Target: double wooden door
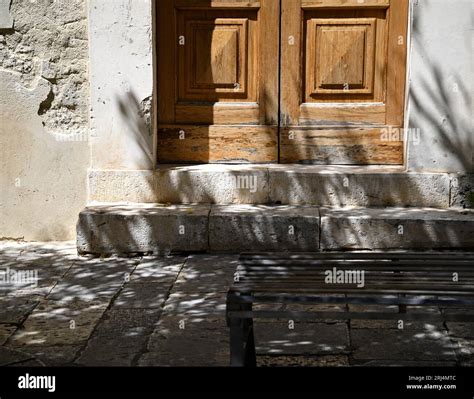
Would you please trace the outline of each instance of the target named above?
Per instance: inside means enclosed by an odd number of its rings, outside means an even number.
[[[286,163],[365,165],[403,163],[403,130],[406,70],[408,0],[161,0],[157,3],[158,161],[164,163]]]

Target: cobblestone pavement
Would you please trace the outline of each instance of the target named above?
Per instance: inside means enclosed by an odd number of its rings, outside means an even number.
[[[77,257],[74,243],[29,244],[2,242],[0,246],[0,322],[0,366],[228,366],[228,332],[224,318],[226,290],[231,283],[237,263],[238,256],[196,255],[185,257],[152,258],[146,257],[129,259],[117,258],[97,259]],[[377,321],[297,323],[289,330],[289,324],[279,321],[256,322],[255,329],[259,366],[315,366],[382,365],[433,366],[474,365],[474,324],[449,323],[429,324],[417,322],[406,323],[403,330],[398,329],[396,322]],[[18,284],[20,277],[35,276],[39,278],[36,286]],[[451,309],[450,312],[465,312],[467,309]],[[432,312],[445,312],[449,310],[433,308]]]

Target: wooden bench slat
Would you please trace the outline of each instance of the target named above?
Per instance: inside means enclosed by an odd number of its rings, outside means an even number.
[[[376,319],[392,320],[427,321],[456,321],[460,322],[467,321],[474,321],[474,314],[444,314],[422,313],[397,313],[375,312],[305,312],[283,311],[231,311],[227,313],[229,318],[234,318],[251,319],[255,318],[268,319],[277,319],[312,320],[336,320],[367,319],[371,320]]]
[[[309,253],[300,253],[296,254],[284,253],[245,253],[240,256],[242,261],[248,260],[269,259],[303,260],[314,259],[322,259],[326,260],[331,259],[411,259],[427,260],[434,259],[455,260],[459,259],[470,260],[474,260],[474,252],[462,252],[458,251],[454,252],[389,252],[377,252],[331,252]]]
[[[321,266],[330,266],[347,267],[351,266],[364,265],[364,267],[372,267],[376,266],[383,267],[397,267],[401,266],[408,267],[426,267],[430,266],[441,267],[459,267],[474,268],[474,260],[469,260],[451,261],[440,259],[435,259],[427,261],[417,260],[403,260],[399,261],[385,260],[334,260],[299,260],[287,261],[281,260],[242,261],[241,264],[247,267],[261,266],[259,267],[270,266],[283,266],[287,267],[300,266],[308,267]]]
[[[442,290],[442,291],[435,289],[411,289],[407,288],[387,289],[366,289],[362,290],[357,288],[353,288],[343,287],[323,289],[324,288],[316,289],[301,288],[285,289],[279,287],[272,289],[260,289],[257,291],[264,293],[289,293],[300,294],[304,293],[313,294],[331,293],[352,294],[362,293],[381,294],[393,294],[416,295],[436,295],[447,296],[451,295],[458,296],[462,295],[473,296],[472,289],[466,290]],[[255,292],[250,286],[239,288],[237,292],[246,293]]]
[[[311,295],[299,295],[297,296],[285,294],[269,294],[247,295],[240,296],[239,294],[233,292],[229,292],[228,297],[229,300],[243,303],[282,303],[289,304],[293,303],[302,304],[349,304],[380,305],[395,306],[399,305],[420,306],[428,306],[439,305],[445,307],[464,305],[474,305],[474,297],[467,298],[463,297],[447,297],[431,295],[426,295],[406,296],[394,294],[381,295],[377,294],[372,295],[368,294],[333,294]]]

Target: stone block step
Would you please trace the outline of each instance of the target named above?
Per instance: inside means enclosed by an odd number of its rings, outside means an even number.
[[[321,209],[321,250],[406,249],[474,249],[474,210],[448,210],[421,208],[361,208],[357,209]]]
[[[90,206],[80,213],[77,228],[77,245],[79,254],[109,255],[114,254],[132,254],[151,253],[160,255],[172,251],[202,252],[208,250],[208,239],[210,206],[203,205],[185,206],[165,206],[146,204],[123,205],[117,204],[103,204],[95,206]]]
[[[221,205],[176,205],[170,206],[151,204],[97,204],[87,208],[80,214],[77,229],[77,244],[79,253],[99,255],[150,253],[161,255],[173,252],[196,252],[235,253],[261,251],[294,252],[311,252],[339,250],[393,249],[421,250],[444,249],[474,250],[474,210],[445,210],[429,208],[325,208],[307,206]]]
[[[116,202],[125,201],[137,203],[204,204],[231,205],[231,204],[300,205],[345,207],[349,206],[366,207],[428,207],[444,209],[453,206],[470,206],[467,197],[472,191],[474,175],[451,175],[444,173],[409,173],[398,167],[369,167],[292,165],[199,165],[195,166],[162,166],[156,171],[110,171],[94,170],[90,172],[89,181],[91,200],[101,202]]]

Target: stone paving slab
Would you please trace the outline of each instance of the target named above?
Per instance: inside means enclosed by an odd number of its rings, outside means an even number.
[[[158,309],[162,308],[169,294],[172,284],[164,282],[165,283],[130,283],[125,286],[114,303],[114,308],[133,309]]]
[[[40,259],[34,260],[22,260],[18,258],[13,261],[4,262],[4,258],[0,254],[0,276],[1,280],[0,289],[0,296],[30,297],[36,295],[41,296],[45,296],[49,294],[53,288],[69,269],[74,261],[70,260],[64,262],[57,260]]]
[[[463,323],[447,322],[446,325],[450,336],[458,337],[463,338],[473,338],[474,340],[474,323]]]
[[[140,359],[138,363],[141,366],[181,366],[188,367],[192,366],[211,367],[229,365],[229,339],[226,323],[223,318],[216,319],[204,318],[186,319],[170,316],[161,319],[148,344],[147,352]]]
[[[78,257],[76,248],[72,248],[65,250],[58,250],[53,252],[47,251],[36,250],[32,251],[26,250],[22,251],[15,260],[19,264],[33,264],[48,263],[50,267],[53,267],[59,269],[68,269],[71,265],[73,261],[77,260]]]
[[[175,285],[176,289],[181,288],[195,292],[226,292],[229,287],[233,282],[236,269],[238,265],[239,255],[222,255],[218,256],[208,255],[191,255],[188,259],[184,268],[179,275]]]
[[[177,290],[179,292],[174,291],[167,300],[164,309],[165,312],[176,316],[191,316],[196,317],[215,316],[219,315],[223,317],[225,316],[226,304],[226,293],[190,293]]]
[[[325,355],[321,356],[257,356],[257,367],[346,367],[350,365],[348,355]]]
[[[15,259],[20,255],[22,250],[28,244],[24,243],[19,243],[8,241],[0,241],[0,257],[2,260],[5,259]]]
[[[61,259],[47,260],[49,259],[22,260],[20,256],[14,261],[14,265],[10,265],[10,272],[19,272],[28,273],[37,272],[39,280],[40,279],[60,279],[64,276],[74,263],[74,260],[68,260],[64,261]],[[1,268],[3,272],[5,268],[2,262]]]
[[[465,338],[474,338],[474,323],[449,322],[445,322],[450,336],[454,337]],[[446,308],[441,310],[443,314],[474,314],[474,308]]]
[[[406,361],[396,359],[398,360],[374,360],[358,363],[350,364],[354,366],[373,367],[429,367],[427,368],[436,367],[455,367],[457,362],[451,361]]]
[[[93,336],[88,342],[86,347],[76,361],[75,364],[91,367],[101,367],[105,366],[114,367],[129,367],[134,365],[134,360],[146,346],[148,336],[140,335],[126,337],[118,336],[114,338],[101,336]]]
[[[0,346],[0,367],[1,367],[31,360],[35,357],[27,353],[20,350],[11,348],[7,348],[3,346]]]
[[[36,359],[40,361],[48,367],[52,367],[71,366],[75,358],[83,346],[79,345],[63,345],[61,346],[26,346],[22,347],[22,351],[31,355]]]
[[[39,299],[35,297],[29,298],[28,297],[24,298],[11,296],[0,296],[0,323],[7,324],[20,324],[35,307],[40,303]]]
[[[2,273],[5,269],[9,268],[13,268],[17,266],[19,264],[17,260],[18,254],[10,254],[12,253],[5,254],[1,254],[0,252],[0,261],[1,269]]]
[[[450,337],[451,341],[454,345],[454,350],[459,360],[468,361],[472,361],[474,358],[474,339],[463,338],[455,337]]]
[[[23,324],[22,328],[15,333],[9,340],[9,346],[15,347],[36,346],[76,345],[86,341],[90,336],[95,326],[107,307],[107,303],[97,302],[81,302],[77,301],[67,304],[49,300],[45,300],[37,306],[37,307]]]
[[[71,268],[58,285],[54,289],[48,297],[48,299],[60,301],[72,301],[76,299],[85,301],[94,300],[110,300],[129,279],[140,260],[111,258],[109,259],[79,260],[75,262]]]
[[[4,345],[7,341],[10,336],[12,336],[17,329],[17,327],[13,325],[5,324],[0,324],[0,346]]]
[[[370,360],[437,361],[456,361],[453,343],[449,339],[446,333],[411,330],[369,329],[356,329],[351,331],[351,337],[353,349],[353,358],[357,360]]]
[[[112,306],[111,310],[104,315],[86,346],[77,360],[76,364],[87,366],[108,366],[127,367],[135,365],[135,359],[145,350],[148,339],[157,323],[161,315],[161,311],[156,309],[125,309]]]
[[[351,320],[350,325],[352,329],[399,329],[420,330],[445,332],[446,330],[442,321],[438,322],[433,322],[415,321],[407,320],[403,321],[403,324],[399,324],[400,320]],[[349,310],[356,312],[370,312],[381,311],[393,313],[397,313],[399,311],[398,306],[387,306],[373,305],[369,306],[361,305],[349,305]],[[427,313],[434,314],[432,313],[441,314],[440,309],[433,307],[426,307],[410,306],[407,310],[408,313]]]
[[[289,328],[289,322],[266,322],[262,323],[257,320],[254,325],[256,348],[258,354],[300,355],[305,354],[315,355],[320,354],[343,354],[348,352],[349,348],[349,333],[346,323],[329,324],[315,323],[294,323],[294,329]]]
[[[32,298],[37,297],[42,299],[49,295],[58,283],[60,279],[45,279],[39,278],[38,284],[11,287],[6,290],[1,291],[0,295],[5,295],[10,297],[25,298]]]
[[[135,283],[140,283],[144,282],[149,283],[158,283],[165,282],[170,284],[174,282],[181,271],[187,258],[177,256],[179,257],[173,257],[161,259],[159,258],[145,257],[137,266],[130,278],[130,282]]]
[[[127,337],[139,334],[154,328],[162,313],[154,309],[130,309],[118,308],[113,305],[110,310],[106,312],[94,332],[94,336],[99,335],[108,337],[119,336],[123,336]]]
[[[7,366],[8,367],[13,367],[28,368],[45,367],[44,363],[36,359],[31,359],[21,362],[12,364]]]

